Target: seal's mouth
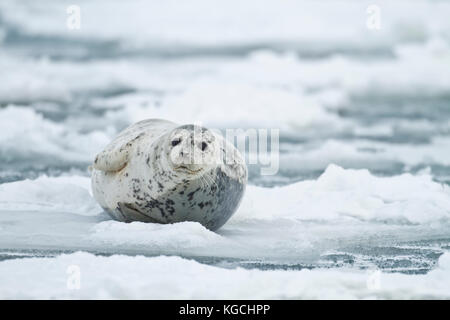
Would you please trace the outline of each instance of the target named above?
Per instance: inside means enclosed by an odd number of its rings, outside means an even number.
[[[192,174],[194,174],[199,172],[203,169],[201,168],[197,170],[192,170],[185,166],[178,166],[174,169],[178,171],[182,171]]]

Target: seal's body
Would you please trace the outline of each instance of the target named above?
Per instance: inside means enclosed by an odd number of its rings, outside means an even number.
[[[170,223],[184,221],[195,221],[212,230],[220,228],[232,215],[238,207],[244,193],[247,180],[247,169],[240,153],[220,135],[202,127],[191,125],[180,126],[169,121],[157,119],[152,119],[139,122],[127,128],[96,157],[93,167],[92,178],[93,195],[106,212],[116,220],[127,222],[137,221],[161,223]]]

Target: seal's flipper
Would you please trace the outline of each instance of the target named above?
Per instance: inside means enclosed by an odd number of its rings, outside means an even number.
[[[159,126],[170,124],[176,126],[172,122],[159,119],[149,119],[137,123],[127,128],[100,153],[96,157],[93,166],[94,169],[100,170],[106,172],[115,172],[124,168],[127,164],[133,147],[140,138],[144,136],[151,136],[157,131]]]
[[[121,214],[123,218],[123,221],[128,222],[137,221],[155,223],[161,223],[161,222],[142,213],[139,210],[135,205],[128,203],[118,203],[118,208],[117,208]]]
[[[95,169],[107,172],[113,172],[118,171],[122,169],[127,165],[129,158],[130,153],[133,146],[135,142],[141,138],[145,134],[141,132],[137,132],[131,140],[126,138],[125,136],[119,136],[113,141],[101,152],[96,156],[93,166]]]
[[[110,144],[101,152],[96,156],[93,166],[93,168],[99,170],[107,172],[114,172],[123,169],[126,165],[129,159],[129,153],[132,146],[126,143],[121,143],[116,140]]]

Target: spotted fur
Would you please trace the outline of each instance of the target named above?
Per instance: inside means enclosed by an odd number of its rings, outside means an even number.
[[[247,180],[247,169],[240,153],[221,136],[205,128],[189,125],[180,126],[167,120],[151,119],[139,122],[126,129],[95,158],[92,174],[92,186],[94,197],[108,214],[116,220],[126,222],[137,221],[159,223],[171,223],[185,221],[197,221],[212,230],[217,230],[231,217],[238,207],[244,193]],[[202,150],[202,156],[206,159],[205,163],[179,166],[172,159],[185,156],[187,145],[196,146]],[[203,134],[201,142],[197,142],[192,134],[195,129]],[[226,163],[225,152],[232,152],[232,163]]]

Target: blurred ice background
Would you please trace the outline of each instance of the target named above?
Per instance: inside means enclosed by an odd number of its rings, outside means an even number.
[[[198,1],[25,1],[1,0],[0,13],[0,298],[450,298],[450,7],[449,1],[274,1]],[[135,121],[153,117],[164,118],[181,123],[198,122],[213,128],[280,128],[280,170],[276,176],[261,176],[257,167],[250,167],[249,187],[241,208],[225,226],[215,234],[195,223],[160,225],[138,223],[124,224],[109,220],[90,195],[88,166],[94,157],[119,131]],[[80,290],[68,290],[66,268],[71,265],[79,265],[83,278]],[[81,30],[71,30],[66,27],[68,5],[78,5],[81,10]],[[381,31],[367,28],[367,7],[373,3],[381,9]],[[379,286],[373,289],[366,283],[372,270],[382,270]]]

